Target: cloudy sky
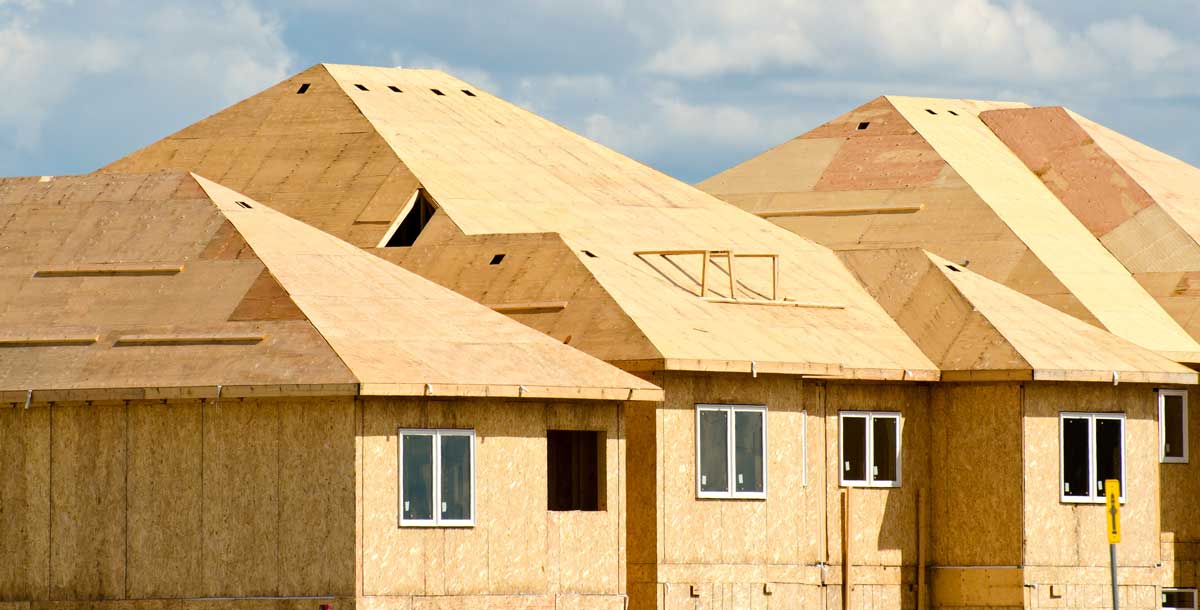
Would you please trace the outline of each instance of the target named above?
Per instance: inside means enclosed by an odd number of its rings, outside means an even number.
[[[695,182],[881,94],[897,94],[1020,100],[1035,104],[1061,104],[1195,164],[1200,164],[1200,73],[1200,0],[1098,3],[1093,0],[1011,2],[1004,0],[641,0],[418,1],[346,0],[0,0],[0,176],[84,173],[170,133],[316,62],[441,68],[682,179]]]

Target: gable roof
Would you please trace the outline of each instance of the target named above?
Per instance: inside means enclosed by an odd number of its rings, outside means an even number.
[[[954,261],[968,261],[979,273],[1143,346],[1181,361],[1200,362],[1200,345],[1184,331],[978,116],[984,112],[1014,112],[1024,104],[890,96],[879,98],[801,136],[700,183],[700,187],[732,203],[836,249],[922,247]]]
[[[919,249],[849,250],[839,253],[868,289],[942,370],[943,381],[1036,380],[1105,382],[1196,383],[1197,373],[1162,356],[1059,311],[938,256]]]
[[[23,400],[30,389],[40,397],[105,395],[125,398],[213,396],[221,385],[226,395],[326,394],[545,397],[660,400],[662,392],[652,385],[527,328],[465,298],[204,178],[176,172],[154,174],[105,174],[47,179],[0,180],[0,329],[0,390],[7,400]]]
[[[553,233],[564,244],[559,253],[585,269],[602,293],[588,303],[604,309],[593,320],[626,318],[632,335],[614,336],[599,321],[581,330],[604,339],[585,342],[589,353],[629,368],[793,373],[883,379],[932,379],[936,368],[867,294],[831,251],[748,215],[708,195],[439,71],[321,65],[109,166],[108,170],[143,171],[163,167],[224,170],[216,177],[300,219],[328,229],[365,248],[382,242],[411,195],[399,187],[381,201],[374,195],[358,197],[354,216],[335,185],[356,195],[359,176],[409,176],[438,206],[436,235],[419,239],[413,251],[427,245],[449,245],[488,236]],[[779,256],[778,281],[767,259],[738,258],[733,292],[724,255],[714,256],[704,268],[702,255],[679,252],[728,251]],[[346,162],[336,145],[323,143],[335,124],[361,129],[368,125]],[[331,188],[314,190],[300,203],[289,194],[295,185],[315,181]],[[322,105],[306,112],[312,119],[298,120],[295,107],[309,103]],[[570,298],[555,316],[570,315],[577,303]],[[701,275],[707,275],[707,294],[700,296]],[[334,99],[304,97],[318,92]],[[302,83],[311,84],[304,94],[297,94]],[[380,154],[380,140],[392,153]],[[296,140],[309,143],[300,153]]]

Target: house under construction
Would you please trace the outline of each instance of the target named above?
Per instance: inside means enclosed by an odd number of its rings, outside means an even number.
[[[1113,258],[1084,274],[1036,226],[998,233],[1008,270],[1029,269],[1038,289],[1026,297],[1007,279],[927,243],[879,244],[932,250],[893,249],[838,254],[724,203],[441,72],[319,65],[106,167],[103,172],[195,171],[503,313],[552,338],[652,381],[665,390],[662,404],[627,408],[626,561],[620,582],[632,608],[1014,607],[1101,606],[1105,556],[1099,555],[1104,517],[1094,482],[1110,476],[1125,483],[1129,550],[1121,557],[1126,608],[1156,608],[1160,592],[1187,579],[1158,562],[1181,546],[1159,545],[1183,498],[1160,483],[1157,451],[1164,405],[1186,415],[1186,386],[1196,384],[1196,373],[1176,362],[1196,362],[1200,348]],[[1023,175],[1017,204],[1047,195],[1010,163],[988,178],[989,161],[975,162],[978,143],[943,134],[944,144],[971,162],[965,177],[936,159],[925,171],[993,218],[1024,218],[1021,208],[994,211],[998,185]],[[376,608],[437,602],[450,569],[447,551],[413,546],[406,552],[429,566],[423,580],[392,588],[364,578],[355,593]],[[887,164],[841,177],[907,188]],[[912,133],[886,108],[866,123]],[[516,594],[536,589],[518,581],[489,583]],[[461,607],[488,607],[487,597],[456,598]],[[1070,250],[1090,260],[1104,249]],[[835,188],[820,205],[837,208]],[[1087,325],[1037,300],[1087,319]]]

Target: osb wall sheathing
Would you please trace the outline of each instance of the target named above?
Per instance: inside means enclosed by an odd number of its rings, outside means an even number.
[[[625,447],[622,403],[513,402],[494,399],[463,401],[370,398],[362,401],[359,424],[358,497],[362,518],[359,562],[361,566],[360,594],[366,607],[405,607],[414,600],[457,608],[512,607],[554,607],[556,603],[586,607],[620,608],[625,590],[625,504],[624,489]],[[475,430],[476,525],[468,528],[415,528],[398,526],[398,430],[402,428],[455,428]],[[606,510],[554,512],[547,511],[546,431],[552,429],[595,430],[606,434]]]
[[[930,475],[930,552],[926,558],[932,566],[1019,566],[1022,562],[1022,454],[1021,385],[1017,383],[991,384],[936,384],[931,389],[931,459],[934,466]]]
[[[76,608],[84,600],[131,600],[263,596],[353,596],[353,402],[349,399],[295,399],[153,402],[99,405],[40,405],[0,409],[0,480],[4,503],[0,525],[8,559],[0,573],[0,599],[33,601],[37,608],[58,600]]]
[[[1036,607],[1108,607],[1109,557],[1103,504],[1073,504],[1060,502],[1060,412],[1123,412],[1126,416],[1126,502],[1121,509],[1122,541],[1118,550],[1122,594],[1130,599],[1121,607],[1156,608],[1155,586],[1161,582],[1160,522],[1157,403],[1154,387],[1142,384],[1026,384],[1023,402],[1025,485],[1024,522],[1025,549],[1024,553],[1025,583],[1035,587]],[[1058,597],[1051,597],[1051,584],[1060,592]]]
[[[106,172],[141,172],[165,169],[193,171],[364,248],[377,246],[418,187],[418,181],[403,165],[323,66],[317,65],[242,102],[101,169]],[[305,82],[310,86],[303,95],[296,93]]]
[[[1165,463],[1159,465],[1161,497],[1162,562],[1166,569],[1165,583],[1171,586],[1184,587],[1196,587],[1200,581],[1200,521],[1195,518],[1196,506],[1195,499],[1200,493],[1200,463],[1197,459],[1197,446],[1196,439],[1200,438],[1200,418],[1196,414],[1195,406],[1200,398],[1200,392],[1195,388],[1189,388],[1188,403],[1189,407],[1188,422],[1189,462],[1185,464]]]
[[[652,434],[646,421],[630,437],[630,456],[654,453],[654,479],[631,470],[632,488],[645,495],[652,486],[658,491],[655,505],[636,501],[635,491],[630,491],[630,528],[645,533],[639,538],[630,537],[630,608],[810,608],[826,603],[841,605],[841,516],[838,479],[837,412],[841,410],[895,410],[904,414],[903,487],[896,489],[854,489],[852,502],[854,586],[853,607],[912,607],[916,598],[907,585],[915,582],[916,548],[916,491],[927,478],[929,454],[926,389],[918,386],[807,381],[777,375],[696,375],[659,372],[653,379],[665,387],[668,399],[655,414]],[[709,404],[767,404],[767,500],[696,499],[695,406]]]

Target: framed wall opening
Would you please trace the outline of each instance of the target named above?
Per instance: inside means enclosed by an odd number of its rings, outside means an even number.
[[[603,431],[548,430],[547,435],[547,508],[551,511],[606,511],[606,435]]]
[[[391,227],[390,233],[386,235],[382,241],[382,247],[412,247],[421,233],[436,213],[437,209],[423,189],[418,189]]]

